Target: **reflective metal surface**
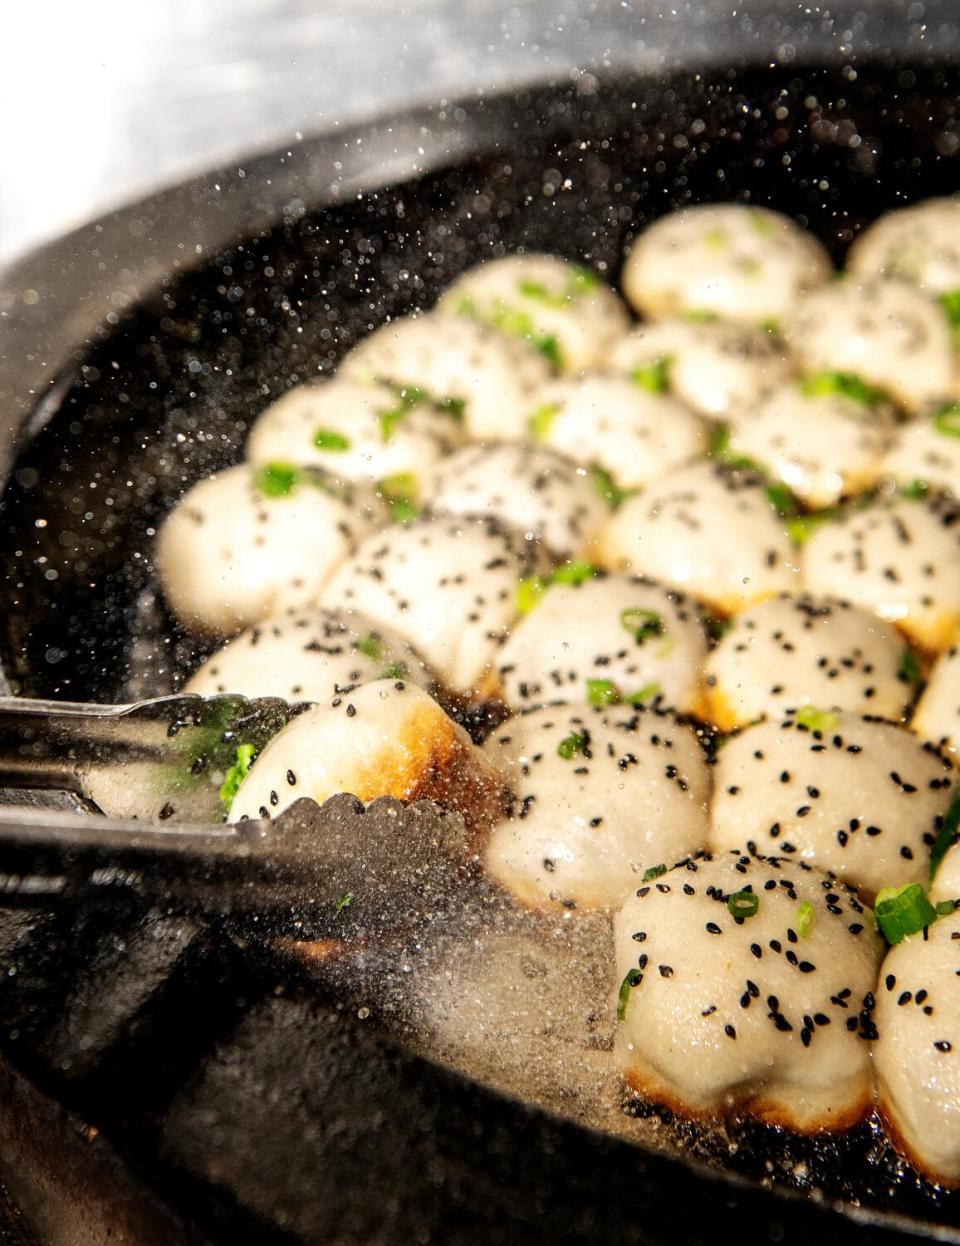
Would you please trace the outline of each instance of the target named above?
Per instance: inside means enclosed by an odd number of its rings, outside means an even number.
[[[683,0],[670,6],[655,0],[338,0],[100,0],[92,6],[52,0],[44,5],[7,6],[0,35],[0,199],[0,264],[96,215],[216,164],[234,161],[337,125],[430,101],[598,69],[650,71],[684,65],[820,61],[883,55],[902,59],[951,54],[957,47],[957,12],[953,0],[875,0],[817,5],[788,0]]]
[[[19,788],[54,788],[75,792],[109,817],[172,823],[220,823],[225,815],[218,791],[241,742],[261,748],[297,711],[279,699],[250,700],[233,694],[203,698],[189,695],[165,697],[132,705],[96,705],[13,698],[0,698],[0,783]]]

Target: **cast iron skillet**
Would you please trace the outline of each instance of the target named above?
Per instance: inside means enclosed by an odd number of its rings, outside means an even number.
[[[25,423],[0,508],[0,656],[15,690],[34,696],[117,701],[168,691],[200,655],[200,646],[177,629],[158,598],[151,563],[153,535],[162,516],[190,483],[240,457],[244,436],[257,412],[291,385],[332,369],[350,344],[388,317],[430,305],[444,285],[470,264],[522,247],[547,250],[597,266],[615,280],[625,242],[651,219],[683,203],[727,199],[770,205],[809,225],[838,258],[865,223],[895,204],[959,189],[960,70],[859,68],[858,73],[794,67],[723,74],[712,83],[693,76],[551,89],[457,106],[317,144],[300,172],[309,182],[265,231],[163,276],[153,294],[76,345],[71,362]],[[583,1240],[666,1241],[751,1229],[753,1215],[777,1219],[773,1240],[856,1240],[850,1217],[873,1223],[872,1242],[909,1231],[960,1242],[960,1200],[911,1177],[868,1126],[843,1140],[812,1144],[783,1139],[774,1129],[734,1129],[720,1149],[730,1178],[717,1184],[699,1164],[717,1158],[718,1140],[693,1148],[690,1166],[645,1153],[504,1100],[449,1073],[431,1072],[394,1050],[366,1058],[409,1070],[399,1081],[445,1095],[444,1164],[537,1205],[537,1229],[522,1240],[554,1240],[573,1231]],[[482,1221],[460,1223],[447,1241],[512,1241],[510,1199],[493,1199]],[[340,143],[372,149],[349,185],[330,167]],[[764,1184],[842,1205],[843,1216],[828,1215],[810,1203],[785,1203],[778,1214]],[[403,1178],[412,1204],[425,1197],[432,1178],[415,1164]],[[474,1134],[497,1141],[492,1154],[479,1154]],[[396,180],[420,159],[423,172]]]

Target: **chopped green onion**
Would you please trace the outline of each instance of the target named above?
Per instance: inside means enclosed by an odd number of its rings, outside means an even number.
[[[710,311],[693,309],[689,309],[682,313],[681,319],[688,323],[708,323],[717,321],[719,318],[716,313]]]
[[[917,656],[909,645],[904,645],[898,669],[898,678],[907,683],[916,684],[921,680],[921,668]]]
[[[786,519],[785,527],[790,538],[795,544],[802,545],[824,525],[839,514],[834,508],[825,508],[815,511],[790,517]]]
[[[755,460],[746,456],[737,454],[731,447],[732,431],[731,426],[726,422],[718,421],[711,426],[708,448],[708,455],[737,470],[751,470],[763,475],[764,468]]]
[[[356,641],[356,649],[365,656],[377,663],[382,657],[382,644],[380,639],[372,633],[367,633]]]
[[[254,473],[253,484],[255,491],[266,497],[280,497],[289,495],[299,482],[301,473],[295,465],[281,462],[269,462],[257,468]]]
[[[527,614],[537,605],[544,592],[553,585],[579,585],[598,575],[598,567],[588,562],[569,562],[558,567],[546,576],[538,576],[522,580],[516,587],[515,604],[518,614]]]
[[[624,1021],[631,990],[641,983],[643,976],[639,969],[631,969],[624,978],[619,988],[617,1009],[616,1014],[618,1022]]]
[[[813,732],[826,733],[835,730],[839,723],[839,717],[833,712],[820,710],[810,705],[804,705],[796,711],[795,720],[798,725],[806,728]]]
[[[388,387],[392,389],[399,401],[407,407],[411,409],[418,406],[427,404],[435,401],[429,391],[424,387],[403,382],[388,382]]]
[[[840,371],[825,370],[807,375],[799,383],[800,392],[807,398],[839,395],[848,398],[867,406],[875,406],[887,400],[885,393],[880,389],[869,384],[853,373]]]
[[[395,407],[378,412],[381,440],[385,444],[392,439],[396,426],[405,420],[414,408],[429,401],[429,394],[421,387],[390,382],[389,387],[394,393],[398,401]]]
[[[403,406],[399,406],[394,408],[383,410],[378,413],[381,441],[385,444],[391,441],[396,427],[400,423],[405,420],[409,412],[410,408]]]
[[[586,682],[588,703],[592,706],[601,706],[618,703],[619,699],[619,693],[614,683],[608,679],[588,678]]]
[[[635,706],[642,704],[658,695],[662,690],[660,682],[653,681],[644,685],[637,691],[625,697],[624,700],[628,703]]]
[[[563,408],[563,404],[559,402],[545,403],[537,409],[529,418],[527,422],[528,431],[534,441],[543,441],[548,436],[556,416]]]
[[[802,938],[807,938],[811,933],[816,915],[814,905],[808,901],[803,901],[798,906],[795,918],[796,933]]]
[[[943,309],[951,326],[955,328],[960,326],[960,290],[952,290],[941,293],[936,300]]]
[[[749,890],[742,890],[730,895],[727,900],[727,909],[735,919],[743,919],[756,915],[760,906],[760,896]]]
[[[538,603],[541,597],[548,586],[549,582],[545,577],[538,576],[521,580],[517,586],[515,596],[515,606],[518,613],[522,615],[530,613]]]
[[[703,243],[709,250],[721,250],[727,245],[728,239],[726,232],[718,228],[714,228],[706,232],[703,237]]]
[[[409,673],[409,669],[406,663],[401,661],[397,661],[385,668],[381,673],[380,678],[385,679],[403,679],[407,677]]]
[[[529,279],[525,279],[518,282],[518,288],[521,294],[529,298],[552,305],[562,304],[564,301],[563,297],[552,294],[543,284]]]
[[[525,339],[545,356],[555,369],[562,367],[563,359],[559,342],[555,335],[541,332],[530,315],[522,310],[510,307],[498,300],[490,311],[481,313],[481,318],[487,320],[492,326],[505,333]]]
[[[340,898],[336,900],[334,905],[335,909],[335,913],[338,917],[345,908],[349,906],[353,899],[352,893],[346,891]]]
[[[411,411],[420,406],[429,405],[449,415],[458,422],[462,422],[465,411],[465,400],[459,397],[449,396],[437,397],[424,387],[398,383],[387,383],[387,387],[392,390],[397,399],[397,406],[378,412],[381,440],[385,444],[392,439],[396,426],[405,420]]]
[[[938,917],[948,916],[952,915],[960,904],[960,901],[953,899],[940,901],[935,904],[935,909]]]
[[[758,326],[761,330],[773,335],[781,336],[781,324],[779,320],[773,317],[769,317],[760,321]]]
[[[445,396],[432,401],[437,407],[457,422],[462,423],[465,417],[466,407],[466,400],[459,397],[449,396]]]
[[[638,607],[622,609],[620,616],[620,622],[622,627],[634,636],[635,641],[641,645],[652,636],[663,635],[665,630],[662,615],[654,610]]]
[[[708,454],[713,457],[724,458],[729,451],[731,432],[730,425],[723,421],[717,421],[711,426],[709,439]]]
[[[573,733],[561,740],[557,747],[557,752],[560,757],[566,760],[572,759],[576,754],[584,752],[587,746],[587,738],[586,733]]]
[[[462,315],[473,318],[477,318],[478,312],[475,300],[470,295],[463,295],[458,300],[454,308],[455,314]]]
[[[915,883],[898,888],[883,888],[877,894],[874,913],[877,926],[890,946],[898,944],[909,936],[917,933],[936,920],[936,911],[929,901],[922,885]]]
[[[335,430],[320,428],[315,431],[313,442],[316,448],[322,450],[341,452],[348,450],[351,444],[348,438]]]
[[[773,221],[765,212],[757,208],[750,208],[748,211],[748,216],[755,232],[760,236],[766,238],[772,237],[775,231],[775,225]]]
[[[235,760],[227,772],[219,790],[219,798],[228,813],[239,788],[250,768],[256,752],[255,746],[251,744],[241,744],[236,747]]]
[[[390,503],[391,516],[392,522],[399,524],[407,524],[419,517],[419,507],[408,498],[397,498]]]
[[[631,381],[646,391],[654,393],[663,393],[668,389],[669,381],[669,372],[672,361],[671,356],[661,356],[645,365],[640,365],[632,369],[629,374]]]
[[[646,884],[667,873],[668,867],[664,864],[658,864],[645,870],[642,877],[642,882]]]
[[[418,492],[418,482],[416,476],[409,472],[401,472],[389,475],[381,479],[378,486],[383,497],[390,500],[400,497],[415,497]]]
[[[601,278],[591,269],[579,264],[573,265],[568,282],[568,290],[570,298],[573,299],[584,293],[597,289],[601,286]]]
[[[381,479],[378,483],[378,490],[382,498],[389,505],[393,522],[398,523],[408,523],[419,516],[419,508],[416,501],[418,483],[413,473],[396,473]]]
[[[589,562],[571,562],[562,565],[555,569],[549,577],[550,583],[557,584],[578,585],[598,575],[598,568]]]
[[[546,357],[555,370],[561,369],[563,365],[563,357],[558,340],[555,335],[549,334],[534,336],[532,343],[537,350]]]
[[[521,280],[518,284],[518,289],[524,296],[553,307],[563,308],[596,288],[601,284],[598,276],[589,269],[578,265],[573,265],[562,293],[554,294],[542,283],[527,279]]]
[[[900,491],[903,497],[909,500],[921,500],[926,496],[930,489],[929,482],[920,478],[912,480],[909,485],[903,486]]]
[[[618,509],[623,502],[634,494],[637,490],[620,488],[609,471],[594,463],[589,470],[595,490],[614,510]]]
[[[792,491],[786,486],[777,482],[772,482],[764,485],[764,492],[767,499],[781,518],[794,518],[798,516],[799,505]]]
[[[956,840],[960,829],[960,787],[954,793],[943,820],[942,826],[931,850],[929,876],[931,883],[935,877],[943,858]]]
[[[932,418],[934,429],[940,434],[960,439],[960,403],[949,403],[940,407],[933,413]]]

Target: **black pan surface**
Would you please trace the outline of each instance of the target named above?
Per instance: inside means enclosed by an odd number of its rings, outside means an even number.
[[[163,515],[193,481],[239,458],[246,432],[257,413],[289,386],[332,369],[353,342],[388,317],[431,305],[445,284],[478,260],[522,248],[550,250],[616,275],[625,243],[650,220],[683,203],[730,199],[773,206],[809,226],[839,259],[863,225],[891,206],[960,189],[960,71],[954,68],[829,70],[794,67],[729,73],[709,82],[697,75],[538,90],[423,115],[423,126],[463,127],[469,153],[452,164],[431,156],[422,177],[384,186],[373,172],[357,198],[308,212],[294,205],[276,226],[166,278],[152,296],[81,344],[52,394],[28,422],[0,506],[0,658],[16,690],[36,696],[115,701],[171,690],[201,650],[173,624],[157,595],[151,564],[153,535]],[[410,1206],[436,1204],[430,1163],[464,1183],[463,1217],[440,1232],[448,1211],[424,1213],[424,1240],[495,1241],[585,1240],[694,1241],[764,1222],[771,1241],[868,1240],[847,1217],[867,1214],[876,1243],[913,1231],[960,1242],[960,1196],[945,1194],[910,1175],[870,1125],[845,1138],[812,1145],[749,1126],[703,1140],[665,1123],[691,1154],[692,1166],[652,1155],[515,1104],[374,1042],[369,1068],[390,1071],[377,1091],[401,1105],[378,1115],[370,1093],[358,1096],[354,1110],[373,1112],[388,1148],[416,1148],[404,1128],[404,1094],[435,1103],[440,1153],[405,1173]],[[156,1140],[151,1125],[117,1106],[99,1079],[97,1102],[81,1104],[145,1160]],[[293,1026],[302,1067],[325,1061],[323,1078],[351,1067],[354,1038],[331,1040],[324,1055]],[[319,1189],[346,1208],[346,1182],[331,1162]],[[236,1136],[262,1126],[253,1094]],[[705,1178],[701,1163],[737,1175],[733,1184]],[[777,1205],[767,1187],[803,1197]],[[303,1002],[315,1022],[331,1004]],[[820,1210],[842,1200],[843,1216]],[[174,1181],[160,1162],[153,1178]],[[387,1164],[380,1180],[401,1180]],[[484,1184],[499,1195],[485,1203]],[[269,1074],[283,1086],[285,1069]]]

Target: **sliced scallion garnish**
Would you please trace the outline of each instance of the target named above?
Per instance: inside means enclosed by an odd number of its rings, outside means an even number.
[[[537,605],[543,594],[551,585],[579,585],[598,574],[598,568],[593,564],[586,562],[571,562],[562,565],[546,576],[531,577],[520,581],[515,592],[515,605],[518,613],[527,614]]]
[[[559,585],[579,585],[599,574],[596,565],[584,561],[565,563],[554,570],[549,578],[551,583]]]
[[[546,577],[537,576],[524,579],[517,584],[515,595],[515,607],[518,614],[525,615],[531,612],[538,603],[549,583]]]
[[[662,615],[654,610],[638,607],[631,607],[623,610],[620,615],[621,626],[632,635],[638,644],[642,644],[651,637],[661,635],[665,632]]]
[[[597,464],[592,464],[589,470],[595,491],[615,510],[627,499],[635,493],[635,489],[624,489],[618,485],[609,471]]]
[[[914,685],[920,681],[922,672],[918,658],[909,645],[905,645],[902,651],[898,671],[898,677],[903,681]]]
[[[760,906],[760,896],[750,890],[742,890],[730,895],[727,900],[727,908],[731,915],[736,919],[748,918],[756,915]]]
[[[419,508],[416,500],[418,489],[418,484],[415,476],[411,473],[395,473],[378,481],[378,490],[381,496],[389,505],[393,522],[398,523],[408,523],[419,516]]]
[[[264,464],[255,469],[253,477],[254,490],[265,497],[280,497],[289,495],[297,485],[301,474],[298,468],[293,464],[275,461]]]
[[[800,938],[808,938],[813,928],[816,913],[813,904],[808,901],[803,901],[798,906],[795,919],[796,932]]]
[[[793,516],[786,519],[785,526],[790,539],[797,545],[802,545],[824,525],[838,514],[837,510],[832,507]]]
[[[638,969],[631,969],[625,976],[621,983],[618,994],[618,999],[616,1015],[618,1022],[624,1021],[631,990],[640,984],[643,978],[642,972]]]
[[[937,409],[931,417],[935,431],[943,435],[960,439],[960,403],[947,403]]]
[[[874,913],[877,926],[890,946],[898,944],[908,937],[919,932],[936,920],[937,914],[921,884],[916,883],[897,888],[883,888],[877,894]]]
[[[960,327],[960,290],[950,290],[942,293],[937,297],[937,301],[943,309],[951,326],[955,328]]]
[[[931,851],[929,870],[929,878],[932,883],[943,858],[957,839],[960,828],[960,787],[954,793],[943,819],[943,823]]]
[[[764,485],[764,494],[780,518],[789,519],[798,517],[800,509],[796,498],[790,489],[780,482],[773,481]]]
[[[436,396],[422,386],[391,382],[386,385],[394,394],[397,400],[396,406],[378,412],[381,441],[386,444],[391,440],[398,424],[402,423],[415,408],[425,405],[430,405],[459,422],[464,418],[466,404],[464,399],[453,396]]]
[[[587,700],[591,706],[603,706],[617,703],[620,698],[616,685],[610,679],[588,678],[586,682]]]
[[[627,703],[636,706],[641,705],[657,696],[662,690],[661,684],[656,681],[651,681],[637,690],[621,698]]]
[[[669,384],[669,377],[672,360],[670,356],[661,356],[646,364],[637,366],[631,369],[629,375],[632,382],[648,392],[655,393],[662,393],[667,391]]]
[[[806,397],[842,396],[867,406],[876,406],[886,401],[887,397],[884,391],[868,383],[855,373],[840,371],[824,370],[809,374],[800,381],[800,391]]]
[[[930,485],[928,481],[917,478],[904,486],[899,490],[903,497],[909,500],[916,501],[924,498],[930,490]]]
[[[350,448],[350,439],[335,430],[324,428],[318,428],[314,433],[313,444],[317,449],[326,451],[343,452]]]
[[[255,756],[256,750],[253,744],[244,743],[237,746],[235,756],[235,760],[227,772],[219,790],[219,799],[229,814],[234,799],[241,784],[248,772]]]
[[[826,733],[835,730],[839,723],[839,717],[833,712],[820,710],[811,705],[806,705],[801,707],[796,711],[795,720],[797,724],[813,732]]]
[[[641,705],[657,696],[662,690],[660,682],[651,681],[630,694],[623,694],[614,682],[608,679],[588,678],[586,682],[587,703],[595,707],[620,704]]]
[[[554,421],[559,412],[563,409],[563,404],[559,402],[552,402],[541,405],[528,419],[527,425],[531,438],[536,441],[544,441],[549,434]]]
[[[357,650],[372,661],[377,662],[382,658],[382,643],[380,639],[372,633],[367,633],[357,639],[355,646]]]
[[[557,752],[560,757],[566,760],[572,759],[575,755],[583,753],[587,746],[587,733],[572,733],[560,741],[557,747]]]
[[[554,334],[542,332],[527,312],[509,306],[499,299],[491,309],[478,312],[474,308],[474,313],[502,332],[525,339],[536,349],[548,359],[555,369],[560,369],[563,364],[563,355],[558,339]]]

